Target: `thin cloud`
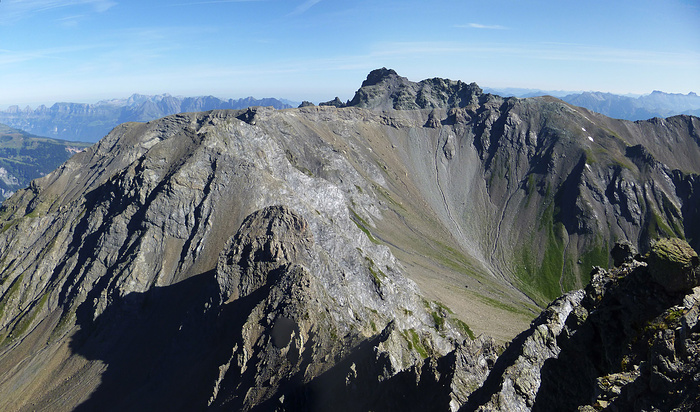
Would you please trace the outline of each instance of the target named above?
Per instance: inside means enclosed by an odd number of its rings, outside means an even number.
[[[322,1],[323,0],[308,0],[303,3],[295,8],[290,14],[291,15],[298,15],[302,14],[315,5]]]
[[[80,46],[58,47],[20,52],[4,49],[0,49],[0,67],[8,65],[32,61],[50,59],[60,59],[63,55],[71,53],[80,52],[97,49],[97,46],[85,45]]]
[[[0,23],[15,22],[28,18],[36,14],[57,9],[71,7],[89,7],[95,12],[104,12],[116,5],[115,1],[107,0],[6,0],[1,4],[0,15]]]
[[[86,18],[86,15],[82,14],[78,15],[67,16],[57,20],[62,26],[67,27],[76,27],[80,21]]]
[[[472,28],[477,29],[498,30],[508,30],[509,28],[505,26],[499,25],[487,25],[476,23],[470,23],[466,25],[457,25],[454,27],[461,28]]]
[[[219,4],[231,3],[248,2],[256,2],[267,1],[265,0],[206,0],[204,1],[198,1],[183,3],[172,4],[171,6],[187,6],[198,5]]]

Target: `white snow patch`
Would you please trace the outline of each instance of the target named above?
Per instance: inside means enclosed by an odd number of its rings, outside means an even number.
[[[586,129],[583,127],[581,127],[581,130],[585,132],[586,132]]]
[[[588,136],[588,139],[592,142],[594,142],[594,139],[590,136]]]
[[[588,170],[590,171],[591,169],[590,165],[588,164],[585,165]]]

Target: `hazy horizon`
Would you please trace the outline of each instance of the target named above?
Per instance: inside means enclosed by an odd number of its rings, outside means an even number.
[[[27,107],[32,109],[36,109],[41,106],[51,107],[55,104],[63,103],[86,104],[92,105],[113,100],[126,100],[135,95],[142,95],[151,97],[156,96],[170,96],[178,98],[192,98],[212,96],[222,100],[234,99],[233,100],[243,99],[251,97],[257,100],[261,100],[267,98],[273,98],[285,102],[300,104],[303,101],[309,99],[297,100],[289,99],[283,96],[237,96],[199,95],[176,95],[168,92],[149,94],[135,92],[127,95],[104,98],[92,101],[71,101],[65,100],[50,102],[40,102],[21,104],[10,104],[0,105],[0,110],[5,111],[10,107],[16,106],[23,110]],[[512,87],[493,87],[478,85],[487,92],[493,90],[510,92],[506,97],[512,95],[520,96],[529,93],[535,93],[540,92],[549,94],[555,97],[562,97],[571,94],[588,93],[610,93],[602,90],[547,90]],[[630,93],[617,95],[627,97],[636,98],[649,95],[658,90],[643,94]],[[312,103],[316,104],[333,99],[329,99],[312,101]],[[352,94],[347,98],[341,98],[342,102],[352,99]],[[673,93],[678,94],[687,95],[695,92],[691,91],[687,93]],[[413,81],[419,81],[425,79],[409,79]],[[357,84],[359,89],[361,81]],[[451,79],[454,80],[462,80],[460,79]]]
[[[512,88],[603,92],[642,95],[658,90],[670,93],[700,92],[700,5],[693,1],[634,1],[573,3],[544,1],[439,1],[428,3],[414,1],[358,1],[349,3],[326,0],[216,0],[149,3],[111,0],[5,0],[0,3],[0,81],[3,87],[0,109],[13,105],[33,107],[61,102],[94,103],[103,99],[125,98],[134,93],[150,95],[215,96],[220,98],[271,97],[300,101],[326,101],[335,98],[350,99],[370,70],[385,66],[414,81],[435,77],[474,82],[485,88]]]

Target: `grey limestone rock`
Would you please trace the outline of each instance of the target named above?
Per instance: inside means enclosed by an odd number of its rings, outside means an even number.
[[[333,400],[344,399],[342,410],[379,406],[384,402],[371,399],[383,386],[394,387],[414,370],[422,376],[429,368],[419,373],[413,366],[422,363],[420,357],[413,353],[405,337],[407,333],[421,335],[421,344],[434,357],[443,356],[455,346],[429,327],[401,317],[369,309],[387,301],[392,303],[392,310],[415,315],[425,310],[418,296],[402,288],[396,274],[384,275],[383,282],[393,285],[393,291],[380,293],[374,288],[341,280],[342,269],[323,256],[323,250],[315,243],[311,228],[306,219],[286,206],[270,206],[253,213],[246,218],[237,233],[226,244],[220,255],[216,275],[223,306],[239,307],[243,301],[248,309],[236,310],[243,321],[241,336],[234,339],[232,356],[218,368],[221,372],[216,382],[209,405],[213,407],[241,410],[248,410],[273,403],[281,397],[285,400],[278,406],[279,410],[326,409]],[[412,322],[411,332],[404,331],[406,321]],[[460,336],[445,329],[442,334],[452,334],[453,340]],[[373,330],[375,324],[385,325],[382,331]],[[356,257],[345,255],[344,260],[350,261]],[[371,384],[378,381],[387,383],[377,386]],[[337,310],[341,298],[345,300]],[[348,252],[337,250],[341,255]]]
[[[277,279],[268,279],[267,276],[274,275],[281,271],[288,270],[290,266],[308,264],[313,237],[304,218],[283,206],[272,206],[254,213],[246,218],[238,232],[224,247],[225,253],[221,253],[217,269],[217,279],[222,290],[222,301],[229,301],[247,296],[265,285],[274,283]]]
[[[394,70],[383,68],[372,71],[347,106],[352,106],[376,109],[387,109],[408,110],[442,108],[464,107],[477,105],[482,94],[482,90],[474,83],[468,84],[462,82],[436,78],[424,80],[418,83],[414,83],[405,78],[398,75]]]
[[[538,396],[542,380],[541,371],[547,361],[558,358],[561,350],[557,342],[557,337],[565,330],[568,317],[581,302],[584,296],[584,292],[579,290],[563,296],[555,301],[533,321],[530,329],[524,332],[515,339],[498,360],[485,385],[477,392],[473,396],[467,406],[475,410],[486,411],[493,410],[506,411],[530,411],[534,406]]]

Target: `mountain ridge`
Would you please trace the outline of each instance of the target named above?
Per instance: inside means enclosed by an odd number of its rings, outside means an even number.
[[[94,104],[59,102],[49,107],[42,105],[33,110],[28,107],[22,110],[17,106],[10,106],[6,111],[0,111],[0,122],[36,134],[67,140],[82,140],[95,142],[103,137],[112,129],[122,123],[136,121],[148,121],[176,113],[202,111],[218,109],[240,109],[252,106],[271,106],[279,109],[292,107],[288,104],[273,98],[256,99],[252,97],[222,100],[213,96],[187,97],[176,97],[168,94],[156,95],[146,95],[134,94],[126,99],[114,99],[100,101]]]
[[[484,93],[475,85],[441,78],[412,83],[391,70],[382,69],[371,73],[348,107],[325,106],[278,110],[267,107],[178,114],[146,123],[124,123],[97,143],[4,202],[0,212],[0,371],[0,407],[7,409],[124,409],[168,405],[177,408],[324,410],[336,399],[348,399],[348,408],[475,409],[504,399],[527,408],[539,393],[541,365],[528,369],[500,357],[508,340],[515,360],[528,337],[547,337],[547,355],[561,350],[553,346],[579,304],[584,292],[570,292],[565,312],[556,297],[589,284],[592,266],[608,267],[610,246],[623,237],[644,254],[654,250],[656,237],[683,237],[697,247],[697,198],[700,119],[690,116],[634,122],[612,119],[549,97],[528,99],[506,98]],[[548,311],[530,327],[530,321],[546,306]]]
[[[523,98],[551,95],[569,103],[597,112],[610,117],[634,121],[639,120],[644,120],[656,117],[664,118],[683,114],[700,116],[700,98],[694,91],[686,94],[678,93],[667,93],[656,90],[649,94],[636,96],[615,94],[607,92],[591,91],[581,92],[547,91],[527,89],[514,89],[484,88],[489,92],[507,97],[512,96]]]

